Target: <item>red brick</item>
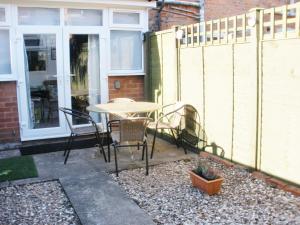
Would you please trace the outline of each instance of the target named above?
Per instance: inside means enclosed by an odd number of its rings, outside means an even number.
[[[7,142],[12,142],[19,141],[20,137],[19,136],[18,110],[17,101],[16,82],[0,82],[0,143]]]
[[[137,101],[145,100],[144,99],[144,76],[111,76],[113,77],[109,77],[108,83],[109,89],[109,99],[125,97],[127,98],[131,98]],[[115,89],[114,87],[114,83],[116,80],[120,80],[121,88],[119,89]]]

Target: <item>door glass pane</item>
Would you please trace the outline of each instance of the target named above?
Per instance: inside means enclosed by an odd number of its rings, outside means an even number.
[[[48,8],[28,7],[19,7],[18,10],[18,21],[19,25],[59,25],[60,23],[60,10],[55,8]]]
[[[5,16],[6,18],[5,13],[5,8],[0,8],[0,22],[5,22],[6,19]]]
[[[24,43],[25,49],[24,53],[25,57],[25,72],[28,101],[29,115],[29,128],[33,129],[55,127],[59,127],[58,98],[57,75],[56,46],[56,34],[24,34]]]
[[[114,12],[113,15],[113,23],[116,24],[140,24],[140,14],[138,13],[119,12]]]
[[[0,28],[0,77],[2,73],[3,74],[11,74],[11,64],[10,47],[10,43],[9,30],[4,30],[6,29],[1,30]]]
[[[70,57],[71,95],[72,109],[87,113],[86,107],[90,105],[100,104],[100,67],[99,44],[99,35],[73,34],[69,36],[70,52]],[[73,117],[73,125],[85,124],[87,122]],[[90,114],[96,122],[100,122],[100,115],[96,113],[90,113]]]
[[[102,10],[84,9],[65,9],[65,25],[78,26],[102,26]]]

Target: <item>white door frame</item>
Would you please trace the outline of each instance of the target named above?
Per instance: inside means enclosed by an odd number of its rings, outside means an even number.
[[[60,107],[65,105],[65,100],[63,72],[63,63],[64,65],[63,56],[62,31],[61,27],[53,27],[27,26],[25,27],[18,27],[17,32],[17,49],[18,53],[17,55],[18,67],[19,83],[18,81],[19,92],[20,116],[21,140],[23,141],[49,138],[62,137],[67,135],[67,128],[64,116],[62,112],[59,112],[59,127],[47,128],[33,129],[29,128],[29,123],[30,115],[29,115],[27,94],[25,72],[24,57],[24,47],[23,34],[56,34],[56,48],[57,78],[58,100],[58,106]]]
[[[107,66],[107,61],[106,57],[107,53],[107,42],[106,33],[104,28],[94,27],[79,27],[73,26],[75,27],[64,27],[63,32],[63,40],[64,62],[64,66],[65,100],[65,104],[67,108],[71,108],[71,95],[70,72],[70,61],[69,38],[69,34],[94,34],[99,35],[99,51],[100,61],[99,65],[100,69],[100,90],[101,102],[108,102],[108,89]],[[76,125],[79,126],[87,126],[85,125]]]

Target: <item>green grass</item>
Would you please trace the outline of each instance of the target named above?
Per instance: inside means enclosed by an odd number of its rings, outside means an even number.
[[[32,156],[19,156],[17,157],[8,158],[4,159],[0,159],[0,182],[4,181],[8,181],[35,177],[39,176],[33,159]]]

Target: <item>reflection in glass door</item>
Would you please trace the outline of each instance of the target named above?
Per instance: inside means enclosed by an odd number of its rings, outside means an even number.
[[[100,67],[99,44],[99,35],[95,34],[70,34],[69,37],[70,69],[70,73],[71,79],[70,78],[71,90],[71,101],[72,109],[87,113],[86,107],[90,105],[99,104],[100,102]],[[73,125],[85,124],[86,122],[76,118],[72,118]],[[96,122],[100,122],[100,115],[96,113],[90,113],[90,114]]]
[[[57,69],[56,52],[56,34],[24,34],[24,54],[25,76],[27,98],[29,129],[37,129],[44,128],[59,127],[58,97]]]

